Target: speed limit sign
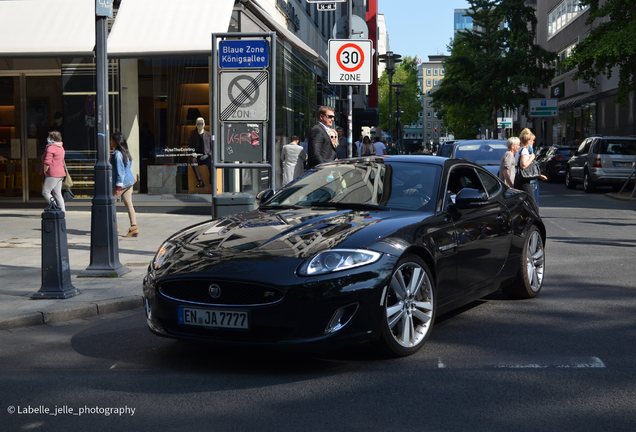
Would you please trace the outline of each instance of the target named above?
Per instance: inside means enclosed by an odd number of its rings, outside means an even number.
[[[371,40],[347,39],[330,39],[329,44],[329,84],[368,85],[372,83],[373,46]]]

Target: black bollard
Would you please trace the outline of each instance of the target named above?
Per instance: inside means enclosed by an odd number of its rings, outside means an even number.
[[[72,297],[81,293],[79,289],[75,288],[71,283],[70,268],[65,219],[65,214],[56,204],[52,197],[50,204],[42,214],[42,284],[39,291],[31,295],[31,299],[64,299]]]

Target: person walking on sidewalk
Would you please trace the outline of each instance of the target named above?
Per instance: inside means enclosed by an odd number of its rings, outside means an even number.
[[[42,165],[40,173],[44,178],[42,194],[49,204],[53,196],[57,205],[62,211],[65,211],[65,205],[61,191],[62,183],[66,175],[64,163],[65,151],[63,147],[62,137],[60,131],[50,131],[47,140],[47,145],[41,159]]]
[[[123,237],[137,237],[139,232],[136,222],[136,216],[132,201],[132,189],[135,181],[131,170],[132,160],[124,134],[120,132],[114,132],[111,136],[111,154],[110,161],[113,171],[112,175],[113,183],[113,196],[117,197],[121,196],[128,213],[130,221],[130,229]]]
[[[299,137],[295,135],[291,137],[291,143],[284,145],[281,153],[283,173],[283,181],[282,185],[284,186],[302,174],[304,170],[303,161],[307,160],[307,155],[304,150],[299,144]]]

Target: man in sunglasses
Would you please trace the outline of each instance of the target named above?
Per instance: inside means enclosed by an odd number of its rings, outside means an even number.
[[[336,157],[336,152],[329,133],[335,118],[334,111],[332,107],[321,106],[318,111],[318,122],[311,130],[309,134],[308,147],[308,169],[324,162],[333,161]]]

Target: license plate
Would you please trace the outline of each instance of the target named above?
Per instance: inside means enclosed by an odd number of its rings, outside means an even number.
[[[630,162],[614,162],[614,166],[617,167],[629,167],[633,164]]]
[[[208,327],[234,329],[249,329],[248,313],[244,311],[229,311],[210,309],[198,309],[178,307],[178,320],[179,324],[188,325]]]

